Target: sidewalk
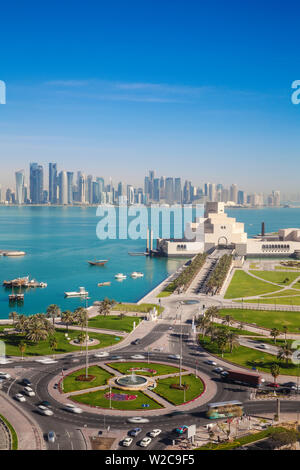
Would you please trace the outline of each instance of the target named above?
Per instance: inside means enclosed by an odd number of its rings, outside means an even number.
[[[46,446],[43,438],[43,434],[35,420],[24,411],[18,408],[11,398],[0,391],[0,412],[10,423],[16,432],[18,437],[18,450],[45,450]]]

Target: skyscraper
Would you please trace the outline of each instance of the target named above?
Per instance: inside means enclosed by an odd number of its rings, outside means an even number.
[[[67,178],[68,196],[68,204],[73,204],[73,172],[67,172]]]
[[[32,204],[41,204],[43,201],[43,168],[42,166],[37,164],[38,163],[31,163],[30,166],[30,199]]]
[[[181,204],[182,200],[181,180],[181,179],[182,178],[175,178],[175,182],[174,197],[174,201],[179,204]]]
[[[67,205],[68,203],[68,181],[67,172],[65,171],[61,171],[59,175],[59,203],[63,205]]]
[[[49,163],[49,202],[52,204],[56,204],[57,202],[57,164],[55,163]]]
[[[24,170],[20,170],[15,173],[16,181],[16,203],[19,204],[23,204],[24,200]]]
[[[172,204],[174,201],[174,182],[172,177],[168,177],[167,179],[166,177],[165,194],[165,198],[167,203]]]

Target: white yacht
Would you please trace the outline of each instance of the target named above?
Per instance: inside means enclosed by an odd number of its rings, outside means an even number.
[[[136,278],[143,277],[144,275],[144,273],[140,272],[132,272],[131,275],[132,278]]]
[[[83,297],[88,295],[88,291],[86,291],[84,287],[79,287],[79,291],[77,292],[73,291],[64,293],[66,297]]]
[[[119,273],[115,275],[115,278],[118,279],[125,279],[127,276],[122,273]]]

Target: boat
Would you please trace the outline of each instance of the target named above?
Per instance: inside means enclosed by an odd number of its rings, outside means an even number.
[[[101,266],[105,265],[108,261],[109,260],[96,260],[92,261],[88,261],[89,264],[93,266]]]
[[[145,275],[141,272],[132,272],[131,275],[132,278],[137,278],[142,277]]]
[[[24,294],[10,294],[9,297],[9,302],[16,302],[16,301],[20,302],[24,301]]]
[[[86,297],[88,294],[84,287],[79,287],[79,291],[78,292],[74,291],[66,292],[64,293],[65,297]]]
[[[110,286],[111,284],[111,282],[109,281],[105,282],[98,283],[99,288],[101,286]]]
[[[129,252],[127,253],[131,256],[148,256],[151,254],[148,252]]]
[[[122,273],[119,273],[115,275],[115,278],[118,279],[125,279],[127,276]]]
[[[22,251],[3,251],[2,254],[4,256],[11,257],[15,257],[22,256],[26,255],[26,252]]]

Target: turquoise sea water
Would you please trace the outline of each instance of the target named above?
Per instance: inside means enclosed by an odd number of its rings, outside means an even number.
[[[0,207],[0,249],[25,250],[27,255],[21,258],[0,257],[0,285],[4,280],[29,275],[39,281],[48,282],[48,287],[44,289],[31,289],[26,292],[23,307],[10,307],[8,301],[9,290],[0,287],[0,318],[6,318],[12,309],[27,314],[44,312],[49,304],[56,303],[63,309],[74,309],[80,305],[80,299],[64,299],[64,292],[78,290],[79,286],[83,286],[89,291],[90,303],[96,300],[100,300],[107,296],[118,301],[136,302],[182,264],[183,260],[159,258],[135,257],[128,255],[128,251],[145,251],[145,240],[110,240],[100,241],[96,236],[96,226],[99,220],[96,216],[96,208],[66,207]],[[271,209],[233,209],[225,211],[231,216],[244,223],[250,237],[261,231],[261,222],[265,221],[266,231],[272,232],[280,228],[300,226],[300,209],[285,208]],[[95,259],[110,259],[104,267],[90,267],[86,261]],[[121,271],[129,277],[120,283],[114,279],[114,275]],[[129,276],[132,271],[142,271],[145,277],[133,280]],[[98,287],[97,283],[111,280],[111,287]]]
[[[145,251],[146,240],[99,240],[96,236],[96,227],[99,219],[96,215],[96,208],[66,207],[0,207],[0,249],[25,250],[27,255],[19,258],[0,257],[0,319],[7,318],[10,311],[15,310],[21,313],[30,314],[45,311],[48,305],[52,303],[58,304],[62,310],[78,308],[81,302],[79,298],[64,298],[64,291],[77,291],[81,285],[89,292],[89,304],[106,296],[119,301],[136,302],[178,268],[185,261],[179,260],[128,255],[128,251]],[[23,306],[10,306],[8,302],[9,290],[2,287],[3,280],[26,276],[48,283],[48,288],[27,289]],[[109,259],[105,267],[90,266],[86,260]],[[127,279],[121,282],[114,279],[114,275],[120,272],[127,274]],[[134,271],[144,272],[144,278],[132,279],[129,274]],[[111,287],[98,287],[97,283],[111,280]]]

